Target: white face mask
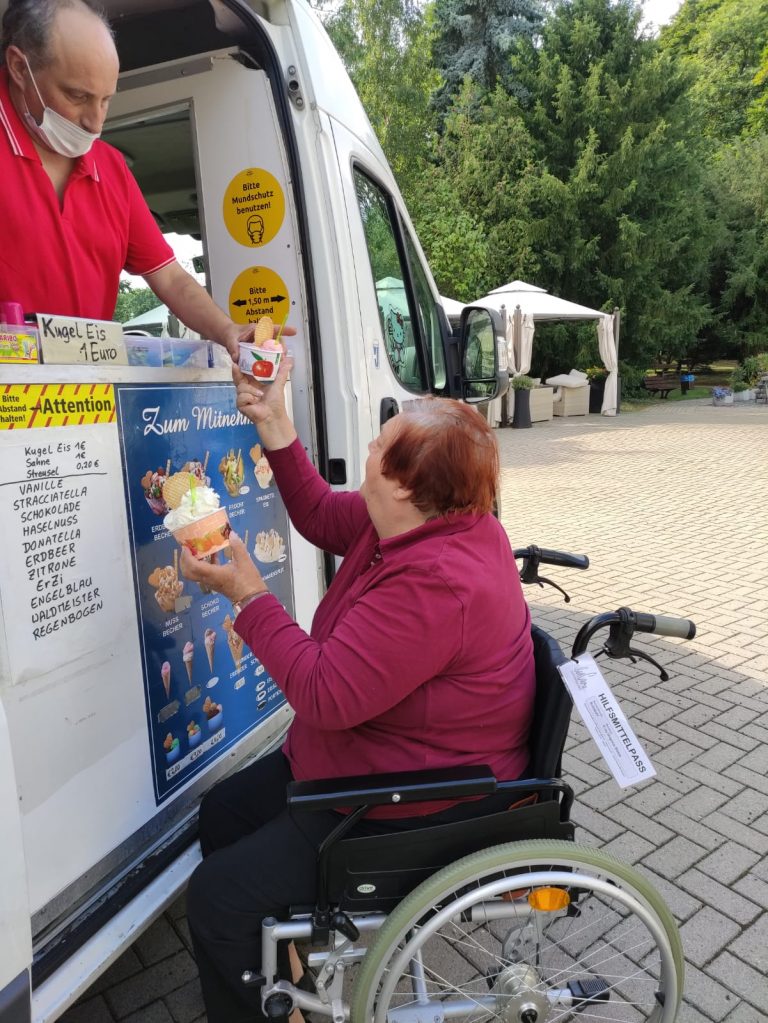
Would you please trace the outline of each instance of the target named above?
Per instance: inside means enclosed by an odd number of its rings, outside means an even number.
[[[31,79],[43,108],[42,122],[38,124],[28,109],[23,115],[27,125],[33,134],[47,147],[64,157],[77,158],[86,154],[99,137],[101,133],[92,133],[85,130],[49,107],[44,103],[28,61],[25,56]]]

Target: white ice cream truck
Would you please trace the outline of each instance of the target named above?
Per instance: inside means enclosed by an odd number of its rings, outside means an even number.
[[[162,477],[190,468],[223,494],[231,520],[260,560],[270,585],[306,628],[334,567],[291,530],[252,427],[237,414],[227,367],[199,365],[181,342],[168,342],[161,365],[112,365],[89,340],[78,356],[39,365],[0,365],[0,608],[0,1023],[55,1020],[181,891],[198,858],[194,824],[199,797],[216,779],[279,743],[292,713],[271,678],[232,630],[232,607],[179,576],[173,539],[163,527]],[[367,443],[402,403],[419,395],[490,396],[504,383],[496,355],[500,326],[486,310],[469,314],[461,338],[453,336],[391,172],[335,50],[305,0],[111,0],[108,4],[123,68],[104,137],[124,153],[162,230],[201,238],[210,293],[235,320],[246,323],[265,315],[296,328],[291,401],[300,436],[327,479],[338,486],[358,486]]]

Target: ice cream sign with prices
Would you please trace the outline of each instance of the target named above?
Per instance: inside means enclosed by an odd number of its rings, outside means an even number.
[[[271,173],[259,168],[250,168],[234,176],[228,186],[223,199],[223,219],[229,233],[241,245],[254,248],[267,244],[277,235],[283,223],[285,211],[285,200],[281,185]]]
[[[287,318],[290,308],[290,298],[287,287],[282,279],[275,271],[263,266],[252,266],[240,273],[232,285],[229,296],[229,310],[231,318],[237,323],[244,324],[256,323],[262,316],[268,316],[277,324],[283,324]]]
[[[3,434],[3,455],[0,464],[0,514],[5,542],[0,547],[0,577],[6,617],[6,633],[13,684],[17,684],[57,670],[98,643],[108,649],[123,626],[114,565],[120,550],[113,482],[120,479],[119,451],[113,425],[86,425],[75,432],[68,429],[26,430]]]
[[[43,362],[56,364],[119,365],[128,365],[128,357],[121,323],[44,314],[37,314],[37,321]]]
[[[236,409],[234,386],[229,383],[201,385],[173,384],[162,386],[116,385],[116,396],[141,647],[146,712],[156,801],[160,804],[208,764],[228,750],[284,703],[281,693],[234,628],[236,613],[227,598],[184,578],[179,566],[182,546],[195,556],[208,558],[215,549],[219,560],[231,557],[228,538],[230,528],[240,535],[276,597],[290,610],[293,606],[288,519],[255,427]]]

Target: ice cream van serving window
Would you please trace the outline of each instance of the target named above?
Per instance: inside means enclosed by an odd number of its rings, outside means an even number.
[[[356,168],[355,177],[357,195],[379,310],[384,347],[393,370],[401,384],[410,390],[423,392],[432,388],[439,390],[445,387],[446,376],[440,329],[434,301],[417,250],[402,222],[398,226],[405,240],[405,253],[399,249],[397,231],[386,192]],[[424,342],[428,345],[429,361],[425,361]]]

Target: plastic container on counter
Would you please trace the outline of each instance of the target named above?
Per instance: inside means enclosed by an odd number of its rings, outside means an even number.
[[[193,368],[209,368],[209,342],[204,340],[188,340],[164,337],[160,339],[163,344],[163,365],[167,366]]]
[[[133,366],[161,367],[163,363],[163,346],[162,339],[149,336],[123,335],[128,355],[128,365]]]

